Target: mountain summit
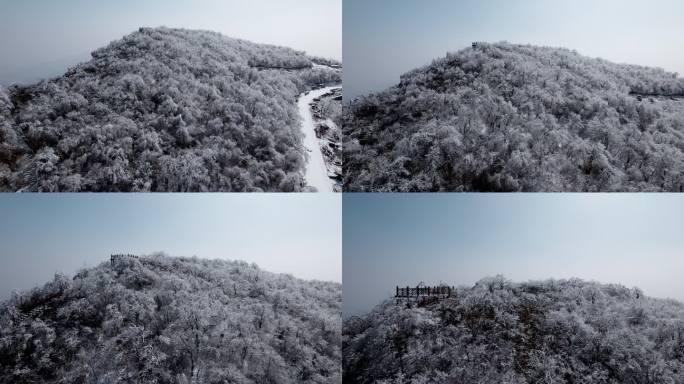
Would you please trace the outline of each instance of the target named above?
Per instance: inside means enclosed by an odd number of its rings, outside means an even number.
[[[193,258],[172,258],[161,255],[138,257],[127,255],[114,255],[110,259],[96,267],[82,270],[70,280],[58,274],[52,282],[15,296],[0,305],[0,383],[245,383],[339,383],[341,379],[341,284],[301,280],[291,276],[266,272],[252,264],[219,260],[204,260]]]
[[[309,89],[341,81],[339,62],[311,57],[292,49],[228,38],[213,32],[163,28],[142,28],[137,31],[92,53],[92,60],[75,66],[61,77],[26,86],[13,86],[0,91],[0,190],[17,191],[296,191],[304,188],[303,172],[306,159],[296,102],[297,96]]]
[[[566,49],[505,44],[474,43],[471,47],[436,60],[431,64],[404,74],[399,84],[385,91],[353,101],[345,109],[343,123],[345,190],[352,191],[684,191],[684,79],[660,69],[611,63],[605,60],[588,58]]]
[[[575,279],[514,283],[499,276],[481,280],[472,287],[451,291],[451,297],[439,299],[435,297],[390,299],[378,306],[369,314],[344,320],[343,329],[344,382],[351,384],[503,383],[510,384],[542,383],[629,384],[661,383],[676,384],[684,382],[684,304],[671,300],[660,300],[647,297],[637,288],[631,289],[615,284],[602,284]]]

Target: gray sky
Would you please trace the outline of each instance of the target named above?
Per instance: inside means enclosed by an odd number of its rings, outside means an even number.
[[[433,59],[468,46],[474,41],[525,43],[538,45],[567,47],[587,56],[604,58],[612,61],[659,67],[684,74],[684,23],[680,20],[684,12],[684,2],[680,0],[586,0],[564,1],[534,0],[433,0],[429,1],[407,0],[343,0],[343,34],[345,98],[355,97],[373,91],[379,91],[398,82],[401,73],[429,63]]]
[[[94,266],[108,259],[111,253],[149,254],[160,250],[174,256],[197,256],[203,258],[221,258],[254,262],[264,269],[273,272],[289,273],[297,277],[341,282],[341,196],[336,194],[204,194],[0,194],[0,299],[8,298],[13,289],[24,289],[48,282],[56,271],[71,275],[81,267]]]
[[[550,278],[578,278],[640,287],[648,296],[684,300],[684,218],[684,194],[538,194],[345,194],[343,198],[343,311],[345,316],[362,313],[394,294],[395,286],[415,286],[421,281],[427,284],[471,285],[483,277],[501,274],[516,282]]]
[[[231,37],[242,38],[256,42],[282,45],[306,51],[310,54],[341,59],[342,53],[342,9],[341,0],[119,0],[92,1],[83,0],[0,0],[0,84],[30,81],[63,73],[69,66],[89,59],[92,51],[137,30],[141,26],[151,27],[164,26],[217,31]]]

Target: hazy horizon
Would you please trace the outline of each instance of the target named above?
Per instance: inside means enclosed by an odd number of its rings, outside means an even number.
[[[535,280],[579,278],[584,280],[640,287],[648,297],[669,298],[684,302],[684,282],[679,274],[684,268],[682,255],[684,224],[679,215],[684,209],[684,196],[669,194],[385,194],[344,194],[343,199],[343,312],[345,317],[367,312],[384,300],[392,297],[396,286],[415,286],[420,282],[430,285],[442,283],[457,286],[471,286],[480,279],[500,274],[515,282]]]
[[[89,2],[81,0],[66,0],[58,2],[50,2],[42,0],[0,0],[0,34],[6,37],[0,40],[0,84],[5,86],[15,83],[28,83],[61,75],[71,66],[90,59],[90,53],[143,27],[160,27],[212,30],[234,38],[239,38],[259,43],[279,45],[305,51],[311,55],[321,56],[342,60],[342,10],[341,0],[253,0],[249,2],[238,0],[171,0],[167,1],[155,0],[143,2],[124,0],[116,2]]]
[[[252,261],[267,272],[288,273],[300,278],[342,282],[341,239],[341,197],[337,194],[78,194],[5,194],[0,197],[0,211],[3,219],[0,223],[0,261],[3,267],[0,273],[0,300],[8,298],[13,290],[23,290],[46,283],[57,272],[71,276],[81,268],[92,267],[109,260],[109,254],[124,253],[146,255],[161,251],[171,256],[196,256],[201,258]]]
[[[501,42],[570,48],[587,57],[599,57],[614,62],[656,67],[684,75],[684,53],[681,49],[680,37],[684,34],[684,26],[677,18],[684,13],[684,3],[674,0],[659,0],[648,2],[641,0],[610,0],[599,2],[588,0],[564,3],[550,2],[542,0],[524,0],[513,2],[502,0],[483,1],[471,0],[435,0],[428,3],[409,0],[345,0],[343,4],[343,39],[345,100],[380,91],[398,83],[400,74],[428,64],[434,59],[470,46],[473,41]]]

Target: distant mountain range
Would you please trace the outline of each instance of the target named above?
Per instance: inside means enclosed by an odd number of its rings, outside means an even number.
[[[296,101],[297,95],[312,88],[341,82],[340,63],[333,60],[311,57],[292,49],[228,38],[213,32],[162,28],[142,29],[92,53],[92,60],[73,67],[63,76],[31,85],[0,88],[0,190],[11,191],[300,191],[306,186],[303,177],[306,158]]]
[[[431,64],[404,74],[399,84],[379,93],[352,101],[345,109],[343,123],[345,191],[684,191],[684,79],[660,69],[611,63],[601,59],[588,58],[566,49],[497,43],[475,43],[471,47],[436,60]]]
[[[343,326],[343,357],[344,383],[422,384],[431,383],[498,383],[611,384],[684,383],[684,304],[676,301],[648,298],[637,288],[629,289],[620,285],[586,282],[578,279],[515,283],[498,276],[481,280],[472,288],[459,288],[448,298],[432,297],[389,299],[366,315],[345,320]]]
[[[58,275],[50,283],[16,295],[0,305],[0,383],[331,383],[339,383],[341,378],[341,284],[301,280],[288,275],[268,273],[248,263],[190,258],[175,258],[159,255],[138,258],[130,255],[116,255],[94,268],[81,270],[71,279]]]

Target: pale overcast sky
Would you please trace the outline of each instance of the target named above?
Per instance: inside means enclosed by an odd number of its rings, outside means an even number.
[[[469,46],[474,41],[507,41],[514,43],[567,47],[587,56],[604,58],[612,61],[661,67],[667,70],[684,74],[684,22],[684,0],[583,0],[565,1],[531,0],[344,0],[343,9],[344,90],[346,98],[355,97],[373,91],[380,91],[398,82],[400,74],[417,67],[430,63],[432,59]]]
[[[205,194],[0,194],[0,299],[8,298],[13,289],[27,289],[46,282],[57,272],[73,275],[80,267],[94,266],[108,259],[111,253],[149,254],[160,250],[174,256],[197,256],[201,258],[221,258],[254,262],[267,271],[293,274],[297,277],[341,282],[341,196],[337,194]]]
[[[427,284],[471,285],[483,277],[501,274],[516,282],[552,278],[579,278],[640,287],[649,297],[674,298],[684,302],[684,218],[684,194],[527,194],[345,194],[343,198],[343,311],[345,316],[369,311],[373,306],[394,295],[395,286],[415,286],[421,281]]]
[[[341,0],[113,0],[94,1],[88,0],[0,0],[0,84],[31,81],[47,76],[55,76],[62,73],[70,66],[89,59],[92,51],[137,30],[141,26],[151,27],[164,26],[217,31],[225,35],[261,43],[267,43],[286,46],[305,51],[310,54],[341,59],[342,53],[342,9]]]

